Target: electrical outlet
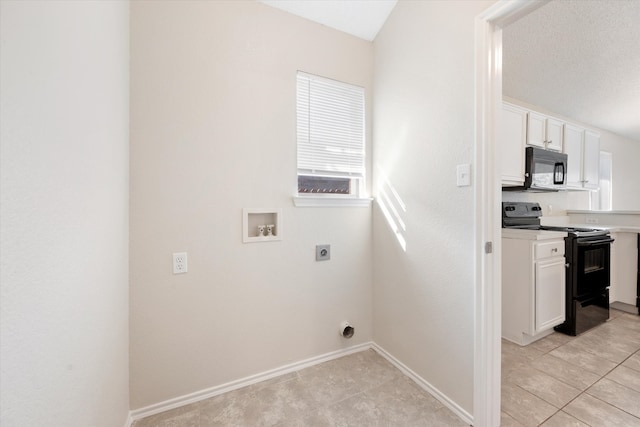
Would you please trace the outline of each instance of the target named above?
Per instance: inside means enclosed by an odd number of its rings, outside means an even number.
[[[586,223],[589,224],[597,224],[598,222],[598,218],[596,217],[586,217],[585,220]]]
[[[187,252],[182,252],[180,253],[173,253],[173,273],[178,274],[187,273]]]
[[[316,245],[316,261],[321,261],[330,260],[330,245],[326,244],[324,245]]]

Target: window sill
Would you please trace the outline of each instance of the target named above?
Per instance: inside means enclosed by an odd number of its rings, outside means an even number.
[[[374,198],[360,198],[342,197],[320,196],[293,196],[293,202],[296,207],[370,207]]]

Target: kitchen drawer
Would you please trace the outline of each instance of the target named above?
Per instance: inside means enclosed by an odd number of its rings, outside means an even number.
[[[564,256],[565,248],[565,244],[564,240],[559,240],[561,241],[556,241],[540,243],[535,244],[535,260],[551,257],[558,256]]]

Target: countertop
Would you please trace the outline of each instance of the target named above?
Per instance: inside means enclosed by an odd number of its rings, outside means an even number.
[[[610,214],[615,215],[640,215],[640,211],[626,211],[622,210],[610,211],[583,210],[567,210],[567,214],[583,214],[606,215]]]
[[[640,234],[640,227],[623,225],[614,225],[592,224],[572,224],[569,226],[576,227],[584,228],[603,229],[608,230],[611,232],[623,232],[636,233]]]
[[[502,230],[502,238],[530,240],[545,240],[559,238],[563,238],[567,236],[566,232],[542,230],[512,229],[504,228]],[[640,227],[620,225],[583,224],[565,224],[566,226],[580,228],[603,229],[615,233],[624,232],[640,234]]]
[[[506,228],[502,228],[502,238],[518,239],[525,240],[541,240],[558,239],[562,239],[568,235],[566,232],[543,230],[512,229]]]

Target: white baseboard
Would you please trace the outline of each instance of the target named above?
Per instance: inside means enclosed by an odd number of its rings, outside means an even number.
[[[124,427],[131,427],[131,426],[133,422],[131,411],[128,414],[127,419],[126,419]]]
[[[131,411],[124,427],[130,427],[133,421],[203,400],[250,385],[335,359],[371,348],[394,365],[423,389],[433,396],[465,422],[472,425],[474,417],[453,401],[381,347],[371,341],[362,344],[310,358],[224,384],[199,391],[145,407]]]
[[[375,343],[372,343],[372,348],[410,378],[423,389],[433,396],[445,406],[453,412],[465,422],[473,426],[473,416],[428,382],[381,347]]]
[[[373,342],[369,342],[328,353],[290,364],[218,386],[212,387],[145,407],[131,411],[128,418],[128,422],[125,427],[129,427],[133,421],[203,400],[231,391],[312,366],[332,360],[341,357],[368,349],[373,348]]]

